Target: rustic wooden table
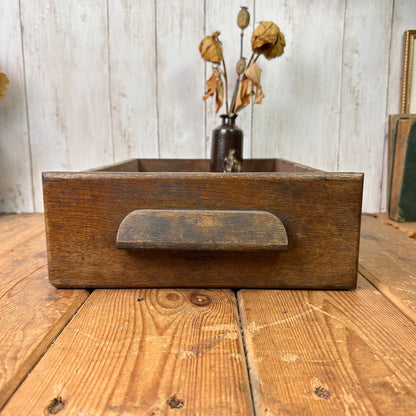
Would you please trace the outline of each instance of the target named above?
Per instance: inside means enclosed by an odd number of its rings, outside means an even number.
[[[38,214],[0,215],[0,415],[216,415],[310,415],[365,414],[416,415],[416,239],[372,216],[363,216],[358,289],[354,291],[226,290],[189,289],[105,290],[57,290],[48,283],[43,216]]]

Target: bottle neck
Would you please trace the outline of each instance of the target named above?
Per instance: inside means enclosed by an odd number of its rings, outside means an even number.
[[[237,114],[235,114],[227,115],[225,114],[220,116],[222,119],[222,123],[226,125],[233,126],[235,126],[235,120],[237,116]]]

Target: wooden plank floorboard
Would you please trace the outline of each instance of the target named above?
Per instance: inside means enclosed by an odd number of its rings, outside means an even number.
[[[30,277],[32,273],[40,269],[47,270],[46,245],[46,239],[44,234],[40,234],[30,239],[19,246],[13,249],[6,254],[0,256],[0,298],[4,296],[8,290],[22,280]]]
[[[128,290],[95,290],[71,322],[4,408],[2,415],[31,414],[51,414],[55,406],[62,408],[62,414],[87,415],[125,415],[129,414],[146,415],[243,415],[252,414],[251,398],[234,292],[227,290],[192,290],[162,289]]]
[[[416,222],[399,222],[392,220],[388,217],[387,213],[378,213],[377,215],[376,213],[376,218],[382,223],[393,227],[407,234],[408,237],[412,238],[416,238]]]
[[[35,236],[45,232],[44,218],[43,214],[20,214],[18,215],[12,214],[0,215],[0,256],[15,248],[29,239]]]
[[[9,244],[10,250],[0,256],[0,409],[55,338],[87,297],[89,292],[82,290],[58,290],[51,286],[48,281],[44,234],[38,235],[38,231],[43,228],[43,216],[24,216],[24,222],[9,220],[11,216],[0,217],[0,229],[7,231],[14,241],[14,248]],[[31,231],[26,232],[20,228],[23,222]],[[1,247],[7,246],[7,241],[1,241]],[[7,228],[1,228],[7,222]]]
[[[359,271],[391,301],[411,319],[416,323],[416,239],[410,238],[403,232],[391,226],[387,226],[377,219],[370,216],[364,215],[362,219],[359,264]]]
[[[407,415],[414,414],[416,407],[416,326],[400,311],[369,283],[360,276],[358,290],[349,292],[322,291],[243,290],[238,293],[239,304],[247,351],[247,356],[256,415],[337,415],[354,414]]]

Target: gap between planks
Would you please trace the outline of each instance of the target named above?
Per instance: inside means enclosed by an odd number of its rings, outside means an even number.
[[[51,286],[48,281],[43,215],[30,214],[26,215],[14,215],[0,216],[0,231],[4,237],[0,247],[0,268],[1,272],[0,287],[0,315],[1,319],[0,346],[1,363],[0,372],[0,408],[4,405],[22,381],[27,375],[81,305],[87,296],[88,292],[81,290],[72,290],[60,291]]]
[[[380,220],[368,215],[363,215],[361,226],[361,233],[359,259],[359,272],[376,287],[379,291],[412,320],[416,323],[416,239],[409,238],[408,234],[392,226],[384,224]]]
[[[94,291],[86,302],[3,409],[3,415],[48,413],[49,406],[64,406],[66,414],[121,414],[128,413],[156,415],[180,413],[184,415],[227,415],[232,414],[253,415],[250,389],[234,293],[229,290],[185,289],[107,289]]]
[[[324,291],[242,290],[237,294],[247,349],[248,366],[256,415],[305,414],[316,415],[359,414],[384,414],[409,415],[416,407],[416,377],[413,369],[416,364],[416,327],[412,322],[366,280],[360,276],[358,289],[354,291]]]

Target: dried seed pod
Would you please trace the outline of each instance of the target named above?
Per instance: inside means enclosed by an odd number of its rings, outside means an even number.
[[[236,71],[238,75],[242,74],[244,71],[246,67],[246,63],[245,58],[240,58],[242,59],[239,59],[236,65]]]
[[[252,51],[260,55],[260,54],[264,54],[267,59],[271,59],[278,56],[282,56],[285,44],[285,40],[284,36],[280,31],[279,27],[273,22],[261,22],[258,26],[253,33],[251,41],[252,45]]]
[[[223,54],[222,50],[221,43],[218,38],[220,32],[216,31],[211,36],[207,36],[200,42],[199,48],[201,55],[204,60],[218,64],[220,64],[223,59]]]
[[[9,80],[6,75],[7,74],[1,73],[0,74],[0,100],[2,100],[5,96],[5,94],[7,90],[6,86],[9,82]],[[1,66],[0,68],[1,70]]]
[[[276,42],[273,46],[272,48],[265,48],[264,51],[264,55],[268,60],[281,56],[284,52],[284,47],[286,46],[285,39],[285,38],[282,32],[279,32],[277,41]]]
[[[237,25],[243,30],[249,25],[250,19],[250,15],[248,11],[248,8],[246,7],[241,6],[241,9],[238,14],[237,19]]]

